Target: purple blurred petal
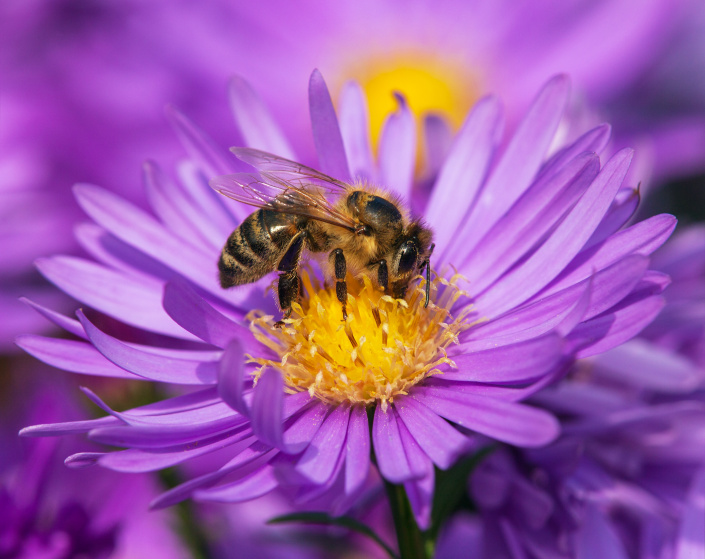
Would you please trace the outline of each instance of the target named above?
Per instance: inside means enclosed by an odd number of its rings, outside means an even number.
[[[254,388],[250,414],[253,431],[260,440],[276,448],[281,448],[285,446],[283,442],[283,415],[284,383],[281,373],[273,369],[269,368],[264,370]]]
[[[690,487],[684,511],[681,520],[677,542],[676,559],[686,559],[702,557],[705,553],[705,470],[700,469],[694,478]]]
[[[351,408],[347,405],[339,405],[328,415],[304,452],[297,462],[296,469],[313,483],[318,484],[323,484],[330,480],[341,454],[345,449],[346,437]]]
[[[496,97],[485,97],[474,106],[457,136],[441,169],[424,214],[430,223],[442,223],[446,225],[436,231],[436,242],[438,246],[440,262],[454,260],[456,237],[466,215],[473,203],[484,180],[501,133],[502,125],[502,108]]]
[[[34,425],[26,427],[20,430],[19,435],[29,437],[60,436],[74,434],[86,433],[92,429],[107,426],[121,424],[120,420],[112,416],[90,420],[74,421],[58,423]]]
[[[133,374],[113,364],[97,351],[92,345],[78,341],[49,338],[32,335],[26,335],[16,338],[17,345],[41,361],[58,368],[80,374],[84,374],[102,377],[123,378],[138,380],[144,380],[144,377]]]
[[[563,343],[561,338],[555,334],[548,334],[543,336],[503,347],[470,353],[453,354],[449,356],[457,364],[458,370],[449,370],[439,377],[445,380],[457,380],[471,382],[485,382],[498,384],[516,381],[524,381],[541,376],[548,370],[554,367],[562,356]]]
[[[319,169],[326,174],[343,181],[347,181],[351,178],[345,154],[345,150],[336,115],[328,89],[322,76],[318,70],[314,70],[309,80],[309,104],[314,141],[319,158]]]
[[[167,117],[174,128],[191,159],[198,163],[208,179],[218,175],[229,174],[242,169],[238,168],[238,163],[223,150],[196,125],[187,117],[171,104],[166,110]]]
[[[234,75],[229,84],[229,93],[230,107],[237,125],[245,140],[247,146],[275,154],[286,159],[296,160],[296,157],[292,148],[279,127],[274,120],[260,97],[243,77]]]
[[[372,154],[370,146],[369,127],[369,119],[365,97],[360,85],[356,82],[347,82],[343,87],[340,98],[340,113],[339,117],[341,134],[343,139],[347,159],[353,179],[373,180],[375,172]]]
[[[98,459],[106,455],[108,453],[92,452],[82,452],[71,455],[64,460],[65,465],[74,469],[79,469],[93,466],[98,463]]]
[[[620,152],[611,158],[574,208],[541,247],[525,262],[503,277],[478,299],[478,306],[491,316],[496,316],[534,295],[556,276],[577,253],[592,233],[606,211],[620,186],[631,161],[632,151],[627,149]]]
[[[595,504],[588,504],[585,510],[584,517],[577,531],[575,544],[576,548],[576,559],[628,559],[628,555],[624,549],[618,535],[607,520],[605,512],[599,510]]]
[[[423,119],[423,128],[422,139],[424,143],[424,153],[426,164],[425,173],[431,177],[437,177],[447,158],[450,152],[455,134],[449,123],[442,115],[436,114],[426,114]],[[434,191],[439,187],[437,182],[433,189]]]
[[[346,442],[345,483],[345,495],[354,495],[361,487],[367,478],[370,464],[370,442],[369,423],[366,408],[362,406],[354,406],[351,411]]]
[[[408,397],[404,397],[395,402],[395,409],[413,437],[423,450],[439,468],[446,469],[450,467],[467,447],[468,439],[435,413],[419,401]]]
[[[416,127],[414,118],[403,96],[399,94],[394,94],[398,105],[397,111],[388,116],[382,128],[378,153],[381,185],[408,201],[410,197],[416,159]]]
[[[504,442],[518,446],[535,447],[546,445],[558,436],[560,427],[556,419],[545,411],[514,403],[462,392],[435,387],[419,387],[412,393],[412,397],[416,398],[439,415],[459,425]]]

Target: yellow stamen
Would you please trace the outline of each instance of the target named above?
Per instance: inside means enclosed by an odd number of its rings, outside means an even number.
[[[316,278],[304,271],[301,276],[307,296],[293,306],[293,312],[283,328],[273,328],[274,318],[255,311],[249,317],[252,331],[259,341],[280,355],[279,362],[250,355],[250,360],[261,366],[256,375],[257,379],[266,366],[281,370],[289,392],[305,391],[323,401],[336,404],[344,402],[370,404],[379,403],[385,408],[397,396],[406,394],[411,387],[425,378],[439,373],[438,367],[444,364],[454,367],[452,360],[447,357],[446,348],[452,343],[458,343],[458,334],[471,326],[465,320],[472,309],[468,306],[454,319],[449,310],[465,293],[457,288],[458,274],[449,280],[433,279],[431,303],[424,309],[424,282],[411,288],[408,300],[395,299],[384,294],[364,275],[361,281],[348,277],[347,322],[342,322],[342,309],[333,288],[322,286]]]

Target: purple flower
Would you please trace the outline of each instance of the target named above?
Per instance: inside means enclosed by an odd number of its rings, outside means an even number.
[[[265,290],[269,279],[224,292],[217,283],[215,263],[225,238],[253,209],[226,201],[209,189],[205,178],[249,168],[242,162],[229,160],[180,113],[171,113],[193,159],[178,167],[179,181],[173,181],[150,162],[143,167],[151,214],[96,186],[77,186],[77,201],[96,223],[78,226],[78,239],[95,260],[58,256],[37,263],[46,278],[96,312],[78,311],[78,321],[34,304],[37,310],[78,338],[70,340],[27,335],[17,341],[24,349],[49,364],[78,373],[164,382],[193,388],[182,395],[123,412],[114,411],[89,390],[84,392],[109,415],[95,420],[27,427],[24,435],[55,435],[87,432],[94,441],[127,448],[119,452],[74,454],[67,462],[75,467],[97,464],[122,472],[154,471],[224,448],[230,459],[221,468],[197,477],[155,499],[153,506],[166,506],[187,498],[233,502],[252,499],[281,486],[300,503],[342,512],[354,502],[371,472],[370,449],[384,480],[404,485],[419,525],[428,526],[436,466],[445,470],[472,445],[476,433],[520,447],[541,447],[557,437],[559,425],[550,413],[518,402],[564,376],[574,358],[599,354],[633,337],[660,311],[666,275],[648,270],[650,253],[667,239],[676,223],[672,216],[660,215],[624,228],[638,203],[634,190],[624,183],[633,152],[624,149],[603,162],[600,155],[610,135],[606,124],[588,131],[572,143],[550,151],[568,99],[568,80],[559,75],[543,88],[510,139],[502,141],[502,107],[494,96],[476,103],[454,141],[429,193],[418,192],[413,185],[415,150],[413,117],[402,97],[382,132],[377,164],[369,148],[364,98],[358,86],[350,83],[341,97],[340,124],[321,74],[313,72],[309,86],[312,127],[322,171],[341,180],[363,179],[380,185],[419,206],[435,234],[433,302],[425,309],[422,286],[411,289],[406,301],[386,297],[368,280],[349,283],[348,320],[343,326],[335,293],[313,268],[302,271],[306,294],[283,329],[271,328],[277,312]],[[239,81],[233,99],[242,135],[251,144],[294,160],[296,155],[249,85]]]
[[[147,475],[124,476],[111,472],[79,472],[65,468],[61,455],[75,449],[75,445],[67,440],[25,440],[16,438],[16,428],[24,421],[52,421],[59,418],[82,417],[71,403],[72,395],[65,383],[53,381],[51,390],[33,387],[27,390],[29,384],[50,380],[36,371],[22,371],[27,380],[23,386],[12,386],[19,403],[10,403],[3,409],[0,442],[3,450],[0,464],[0,556],[9,558],[38,559],[61,559],[80,556],[95,558],[185,558],[189,554],[170,527],[174,518],[163,510],[155,514],[145,510],[149,501],[159,490],[156,480]]]

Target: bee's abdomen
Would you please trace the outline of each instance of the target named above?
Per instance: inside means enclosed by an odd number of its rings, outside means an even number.
[[[287,248],[289,242],[296,232],[295,224],[291,216],[267,210],[258,210],[246,218],[243,222],[229,237],[222,251],[219,262],[220,282],[223,288],[254,282],[275,269],[283,251]]]

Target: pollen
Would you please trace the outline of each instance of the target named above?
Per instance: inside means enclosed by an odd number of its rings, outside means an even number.
[[[458,334],[470,326],[465,319],[472,310],[467,304],[455,319],[451,315],[451,310],[466,293],[456,286],[461,276],[453,276],[450,280],[435,278],[432,282],[430,303],[424,308],[425,296],[424,280],[411,289],[406,300],[393,298],[385,294],[364,275],[359,280],[348,277],[347,320],[342,321],[342,309],[334,288],[324,285],[313,275],[303,270],[302,279],[306,294],[299,303],[294,303],[292,315],[282,328],[274,328],[274,318],[255,311],[248,316],[255,337],[279,356],[278,361],[248,355],[250,361],[261,365],[256,373],[255,381],[266,367],[272,367],[282,372],[288,392],[307,391],[310,395],[327,403],[380,404],[384,410],[396,397],[406,394],[412,386],[433,375],[442,374],[441,366],[456,367],[446,351],[450,344],[458,343]]]

